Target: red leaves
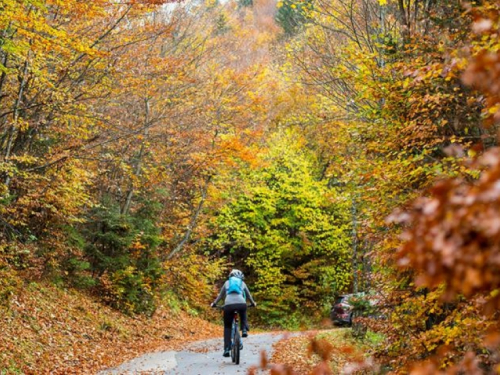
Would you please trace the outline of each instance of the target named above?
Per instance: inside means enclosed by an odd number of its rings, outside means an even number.
[[[409,276],[415,273],[417,286],[429,287],[432,291],[416,289],[414,298],[402,298],[400,313],[402,317],[401,332],[415,320],[412,338],[397,337],[396,343],[404,343],[404,355],[409,359],[430,359],[417,364],[410,374],[446,373],[455,374],[459,373],[482,374],[481,366],[490,370],[498,359],[498,318],[492,314],[500,309],[500,149],[492,149],[467,168],[473,176],[483,171],[479,179],[471,183],[464,177],[440,181],[430,191],[428,196],[415,200],[410,211],[394,213],[388,220],[402,224],[405,230],[402,235],[403,244],[396,255],[399,267],[405,271],[403,275]],[[477,97],[489,126],[500,120],[500,59],[498,37],[498,28],[500,17],[498,2],[491,1],[472,8],[473,21],[472,30],[476,34],[467,49],[472,57],[470,64],[461,78],[464,82],[481,91]],[[468,115],[475,112],[473,98],[469,97],[463,107]],[[430,305],[427,294],[453,303]],[[478,143],[470,151],[472,155],[489,145]],[[406,316],[408,311],[420,312],[417,317]],[[464,153],[460,150],[453,156],[463,159]],[[471,129],[479,129],[480,125],[478,118]],[[488,131],[481,130],[483,142]],[[418,326],[419,318],[426,324]],[[427,298],[419,297],[420,293],[426,294]]]
[[[484,374],[483,370],[480,367],[477,358],[473,352],[468,352],[460,363],[456,365],[451,367],[444,372],[438,362],[434,360],[430,360],[423,363],[420,363],[413,368],[410,373],[412,375],[445,374],[462,374],[464,373],[472,375],[480,375]]]

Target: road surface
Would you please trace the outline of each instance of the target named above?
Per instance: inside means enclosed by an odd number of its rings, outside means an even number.
[[[230,357],[228,358],[222,356],[222,338],[209,340],[188,345],[185,351],[178,352],[172,351],[153,353],[147,354],[132,360],[123,364],[118,367],[100,372],[99,375],[131,374],[138,374],[145,373],[150,374],[181,375],[197,375],[246,374],[249,367],[260,364],[261,352],[265,351],[269,354],[272,350],[272,344],[285,336],[280,333],[267,333],[263,334],[250,334],[249,337],[243,339],[244,347],[240,355],[240,365],[233,364]]]

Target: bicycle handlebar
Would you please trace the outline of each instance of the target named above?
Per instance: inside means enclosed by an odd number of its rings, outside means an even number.
[[[223,310],[225,306],[226,305],[222,305],[220,306],[217,305],[213,306],[210,307],[218,309],[220,310]],[[246,308],[255,307],[256,307],[256,305],[251,304],[246,306],[248,307]]]

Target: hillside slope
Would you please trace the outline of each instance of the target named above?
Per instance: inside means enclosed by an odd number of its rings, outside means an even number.
[[[140,317],[128,317],[96,302],[90,298],[75,291],[62,289],[47,284],[29,283],[13,297],[7,308],[1,307],[0,314],[0,374],[38,374],[42,373],[61,374],[92,374],[101,369],[118,364],[142,353],[181,347],[187,342],[212,337],[222,337],[222,329],[199,318],[193,317],[181,311],[175,312],[163,306],[159,308],[152,318]]]

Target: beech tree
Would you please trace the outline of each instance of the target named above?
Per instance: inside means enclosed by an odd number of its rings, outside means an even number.
[[[214,219],[212,240],[207,243],[208,251],[227,257],[230,262],[244,270],[260,304],[260,314],[271,324],[283,321],[293,324],[293,319],[302,320],[304,309],[314,315],[326,308],[336,293],[344,291],[352,283],[350,268],[350,231],[349,202],[335,189],[330,189],[315,177],[310,156],[301,149],[301,140],[296,136],[279,131],[269,143],[269,151],[262,156],[265,166],[240,176],[240,189]]]

